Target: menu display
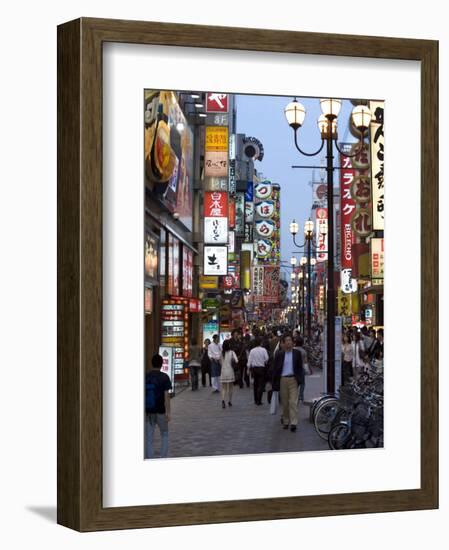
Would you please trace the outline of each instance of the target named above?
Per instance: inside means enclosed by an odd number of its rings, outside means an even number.
[[[162,304],[161,313],[161,346],[173,347],[173,361],[175,374],[183,374],[184,370],[184,360],[187,360],[189,355],[189,343],[188,339],[189,329],[189,300],[174,299],[172,300],[164,300]]]

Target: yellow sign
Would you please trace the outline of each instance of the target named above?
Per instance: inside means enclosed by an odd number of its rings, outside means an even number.
[[[200,277],[199,284],[200,288],[205,289],[217,289],[218,287],[218,276],[207,276],[201,275]]]
[[[344,294],[340,288],[338,291],[338,314],[343,317],[347,317],[351,316],[351,294]]]
[[[222,126],[206,126],[205,139],[205,152],[228,152],[228,127]]]

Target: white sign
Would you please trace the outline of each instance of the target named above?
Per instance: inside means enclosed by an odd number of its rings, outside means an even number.
[[[204,269],[203,271],[204,275],[227,275],[227,266],[228,246],[212,246],[204,245]]]
[[[384,135],[383,127],[384,115],[384,102],[374,101],[370,101],[369,105],[371,113],[373,114],[373,119],[370,125],[371,157],[371,175],[372,197],[372,226],[373,230],[384,230]]]
[[[352,271],[351,267],[346,269],[341,270],[341,289],[343,293],[348,294],[353,292],[353,284]]]
[[[259,216],[263,218],[270,218],[273,216],[275,205],[273,201],[266,200],[256,205],[256,211]]]
[[[270,238],[275,228],[275,224],[273,221],[269,220],[260,220],[255,223],[257,233],[261,236]]]
[[[272,191],[272,184],[268,182],[264,182],[260,183],[257,183],[254,187],[255,194],[258,199],[267,199],[271,197]]]
[[[168,375],[172,384],[172,390],[169,390],[171,394],[173,391],[174,366],[174,352],[175,348],[166,346],[160,346],[159,349],[159,354],[162,356],[163,362],[161,369],[161,371]]]
[[[234,231],[230,231],[228,234],[228,252],[230,253],[234,253],[235,251],[235,233]]]
[[[209,244],[227,244],[228,240],[228,218],[222,217],[221,218],[215,217],[204,217],[204,242]]]

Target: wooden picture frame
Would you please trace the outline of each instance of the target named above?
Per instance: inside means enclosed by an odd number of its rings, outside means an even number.
[[[58,420],[58,523],[80,531],[137,528],[395,511],[429,509],[438,507],[438,172],[438,42],[425,40],[355,36],[241,28],[214,27],[163,23],[83,18],[58,26]],[[421,335],[421,488],[417,489],[229,501],[104,508],[102,500],[102,46],[104,42],[165,45],[390,59],[416,60],[421,63]]]

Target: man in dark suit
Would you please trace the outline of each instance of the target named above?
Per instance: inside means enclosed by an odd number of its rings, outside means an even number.
[[[300,384],[304,383],[304,372],[302,362],[302,357],[300,351],[293,349],[293,340],[291,335],[286,334],[282,338],[283,349],[279,351],[275,354],[272,385],[274,391],[279,391],[281,400],[283,428],[288,430],[289,424],[291,432],[295,432],[298,421],[298,389]]]

